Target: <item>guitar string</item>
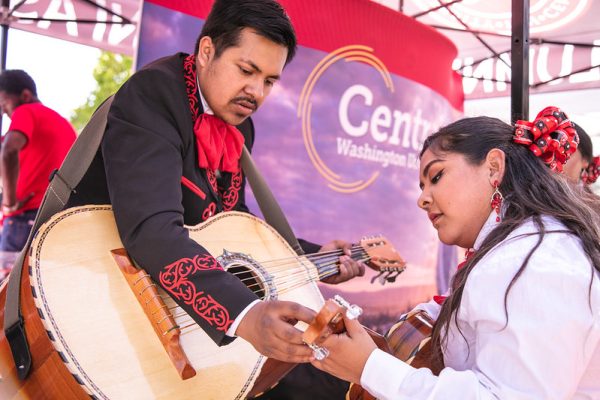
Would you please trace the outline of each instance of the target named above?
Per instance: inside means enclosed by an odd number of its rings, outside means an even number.
[[[308,271],[300,268],[294,270],[293,272],[286,275],[278,275],[277,277],[264,281],[267,283],[273,283],[279,288],[278,293],[285,293],[296,288],[304,285],[308,282],[317,281],[332,275],[338,271],[338,266],[337,268],[338,261],[329,264],[318,273],[316,278],[312,275],[307,275],[311,278],[306,278]],[[256,282],[256,283],[246,286],[251,290],[257,294],[260,292],[264,292],[263,288],[264,284],[261,282]],[[172,300],[171,296],[165,295],[161,295],[162,300]],[[257,280],[254,278],[249,278],[246,280]],[[173,310],[179,306],[168,308]],[[367,259],[361,259],[357,261],[364,261]]]
[[[322,260],[340,256],[346,254],[341,250],[336,250],[320,253],[315,253],[299,256],[294,256],[278,259],[266,261],[257,261],[257,264],[264,266],[270,266],[268,271],[277,271],[277,268],[285,269],[289,265],[295,265],[299,263],[303,257],[307,258],[309,261],[316,262]],[[367,253],[360,247],[359,246],[351,248],[351,257],[358,256],[363,256]],[[235,275],[238,273],[233,273],[231,274]]]
[[[343,251],[333,251],[331,252],[323,253],[325,256],[321,255],[322,253],[316,253],[303,256],[290,257],[277,260],[273,260],[270,262],[278,262],[279,264],[270,266],[267,273],[277,274],[284,272],[297,270],[304,271],[306,268],[289,268],[292,266],[302,265],[305,261],[300,258],[305,257],[310,261],[317,264],[317,270],[321,270],[325,267],[339,263],[337,256],[342,255]],[[360,257],[360,261],[369,261],[371,257],[363,250],[361,249],[352,252],[352,258]],[[231,275],[235,276],[247,274],[251,271],[247,269],[241,271],[231,272]],[[250,280],[255,280],[255,277],[239,279],[243,282]],[[268,263],[259,262],[260,266]],[[331,260],[328,262],[322,262],[322,260]]]
[[[332,263],[336,263],[339,264],[339,255],[344,254],[340,252],[338,255],[322,256],[315,257],[311,255],[306,258],[314,264],[318,264],[316,266],[318,271]],[[294,270],[294,268],[290,268],[290,266],[303,265],[305,261],[300,257],[296,257],[295,260],[270,266],[267,272],[272,273],[286,272],[287,271]],[[358,258],[366,262],[372,258],[365,253],[358,252],[350,256],[354,259]],[[247,274],[248,270],[232,272],[231,274],[235,276]],[[254,279],[252,278],[241,279],[242,282],[249,279]],[[264,265],[261,262],[260,265]]]
[[[182,313],[173,315],[174,318],[178,318],[184,316],[188,316],[189,318],[179,321],[178,320],[178,324],[187,324],[188,322],[191,324],[185,325],[180,327],[181,334],[189,333],[194,329],[187,329],[190,328],[199,328],[199,326],[188,313],[183,310],[171,297],[167,296],[162,299],[173,302],[175,305],[167,308],[170,310],[178,310]],[[310,282],[320,281],[320,278],[309,277],[304,279],[298,280],[290,285],[285,286],[283,283],[277,293],[282,294],[303,286]],[[288,280],[286,283],[290,283]]]
[[[305,257],[310,261],[317,263],[321,260],[333,257],[334,256],[340,256],[344,254],[343,250],[338,249],[331,251],[319,253],[314,253],[301,256],[296,256],[266,261],[261,261],[256,263],[264,266],[273,263],[279,263],[276,265],[269,268],[269,272],[276,273],[290,269],[289,265],[296,265],[301,262],[302,264],[301,257]],[[365,257],[368,253],[360,246],[353,246],[351,249],[351,257],[358,257],[356,256]],[[248,273],[248,269],[244,271],[232,272],[231,274],[235,276]],[[286,261],[288,262],[281,262]]]
[[[307,275],[307,271],[304,269],[297,269],[294,273],[283,276],[279,276],[275,279],[268,279],[267,284],[272,282],[279,288],[278,293],[283,294],[311,282],[319,281],[325,277],[332,275],[332,272],[337,272],[338,268],[332,264],[329,267],[324,269],[325,273],[319,273],[316,278],[315,275]],[[167,308],[171,311],[181,309],[181,308],[169,295],[160,295],[165,304],[169,301],[173,301],[174,305]],[[248,286],[248,288],[257,294],[264,291],[260,282]]]
[[[272,278],[268,278],[263,281],[258,281],[257,280],[257,276],[241,279],[239,280],[244,283],[248,281],[256,281],[256,283],[247,285],[248,288],[254,292],[258,292],[262,291],[263,282],[266,284],[272,283],[284,291],[290,282],[295,285],[298,281],[302,286],[306,280],[307,269],[305,268],[299,267],[297,268],[287,268],[283,271],[287,274],[279,274]],[[318,278],[310,278],[313,280],[322,279],[333,275],[338,272],[339,260],[335,259],[336,260],[331,260],[327,263],[322,263],[319,268],[318,266],[317,273]],[[362,257],[356,261],[368,261],[369,256]],[[163,300],[171,296],[162,296]],[[304,278],[299,280],[294,280],[298,277]],[[248,271],[244,271],[243,273],[248,273]],[[298,286],[294,286],[295,289]]]
[[[306,254],[302,256],[309,257],[324,257],[336,255],[343,255],[343,249],[335,249],[330,251]],[[288,257],[277,259],[272,259],[264,261],[258,261],[259,264],[263,265],[267,265],[273,263],[277,263],[282,261],[291,260],[297,260],[298,255],[293,255]],[[367,253],[363,246],[357,245],[352,245],[350,248],[351,252],[357,251],[361,251]]]
[[[278,286],[279,286],[278,282],[284,281],[288,282],[292,282],[295,277],[299,275],[305,275],[307,271],[306,269],[299,266],[295,268],[287,268],[282,272],[273,278],[264,280],[268,283],[272,282]],[[336,259],[322,264],[317,268],[317,276],[321,279],[334,275],[339,271],[339,260]],[[253,284],[248,284],[247,281],[257,281],[256,277],[247,277],[249,278],[239,279],[249,287],[252,291],[255,285],[261,286],[260,282]],[[368,261],[371,257],[367,257],[356,260],[359,261]]]
[[[302,258],[305,257],[310,261],[316,264],[324,260],[334,259],[338,263],[338,257],[344,254],[342,251],[337,252],[332,252],[325,256],[318,255],[319,253],[293,257],[270,261],[279,263],[269,267],[268,272],[273,273],[289,270],[291,265],[292,266],[304,263],[303,262]],[[351,257],[354,258],[359,258],[369,260],[371,257],[364,251],[353,251]],[[243,271],[232,272],[231,274],[235,276],[248,273],[248,269]],[[259,262],[258,264],[263,266],[268,263]],[[318,264],[316,268],[320,268]],[[285,261],[287,262],[280,262]]]
[[[318,281],[323,278],[323,276],[328,274],[321,274],[316,277],[312,276],[306,277],[306,271],[302,269],[301,274],[303,279],[289,280],[291,279],[277,279],[283,281],[282,285],[278,285],[279,288],[278,293],[283,294],[299,287],[303,286],[309,282],[313,282]],[[187,314],[170,296],[166,295],[161,295],[161,297],[166,304],[169,300],[173,302],[173,306],[167,308],[170,310],[180,310],[187,315]],[[333,268],[328,268],[329,271],[337,270],[337,267]],[[184,314],[177,314],[173,317],[178,317]],[[256,290],[256,292],[263,291],[262,288]],[[261,285],[258,283],[252,286]]]
[[[278,293],[282,294],[305,285],[309,282],[314,282],[333,275],[339,272],[339,261],[338,257],[344,254],[344,250],[340,249],[298,256],[294,256],[273,260],[264,261],[259,263],[261,265],[277,263],[269,268],[269,273],[277,273],[277,270],[282,270],[288,273],[284,275],[279,274],[276,278],[266,280],[267,283],[275,283],[279,289]],[[175,305],[167,308],[170,310],[180,310],[181,313],[173,315],[174,319],[186,315],[190,318],[177,323],[181,324],[189,322],[192,323],[179,328],[182,333],[189,332],[187,328],[200,326],[169,296],[160,295],[164,303],[171,302]],[[317,277],[312,276],[306,277],[307,270],[304,268],[289,268],[289,265],[297,265],[302,263],[301,257],[305,257],[314,263],[318,263],[323,260],[329,259],[329,262],[324,262],[317,266]],[[360,254],[361,258],[355,261],[367,261],[371,258],[362,246],[358,245],[354,245],[350,247],[351,257],[356,259]],[[250,280],[258,282],[248,285],[248,288],[254,292],[264,292],[263,283],[257,281],[256,277],[242,278],[242,282]],[[248,269],[247,271],[232,272],[233,276],[251,273]],[[296,279],[299,274],[303,279]],[[280,286],[277,281],[284,281]],[[337,258],[332,260],[332,256]]]
[[[317,270],[317,278],[310,278],[308,281],[305,277],[307,272],[305,268],[286,268],[285,271],[288,274],[278,274],[275,278],[267,279],[263,283],[274,283],[280,289],[279,292],[284,293],[306,284],[307,282],[320,280],[336,274],[338,270],[339,261],[337,259],[323,264]],[[264,291],[262,288],[263,284],[262,282],[257,282],[248,286],[248,288],[254,292]],[[257,281],[256,277],[251,277],[249,278],[241,279],[242,282],[250,280],[253,281]],[[358,261],[366,261],[371,257],[367,256],[357,260]],[[167,299],[171,299],[171,297],[167,295],[162,296],[163,301]],[[295,280],[296,276],[303,279]],[[175,307],[169,308],[174,310]],[[283,284],[279,284],[282,280]],[[246,270],[244,273],[248,273]]]
[[[286,267],[290,265],[298,264],[301,260],[302,257],[306,257],[310,261],[314,263],[324,259],[328,259],[334,257],[338,257],[345,254],[342,250],[333,251],[321,253],[314,253],[301,256],[294,256],[280,259],[272,260],[262,262],[256,262],[260,265],[266,265],[274,263],[278,263],[275,267]],[[359,246],[351,248],[351,257],[364,257],[371,258],[368,253],[364,248]],[[278,271],[272,267],[268,271]],[[237,273],[233,273],[234,275]]]

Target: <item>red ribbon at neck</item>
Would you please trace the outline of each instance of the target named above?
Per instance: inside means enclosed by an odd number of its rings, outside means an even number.
[[[239,162],[244,142],[243,134],[234,126],[213,115],[205,113],[199,116],[195,122],[194,129],[198,150],[198,161],[200,168],[236,173],[239,169]]]
[[[472,249],[467,249],[465,253],[465,257],[463,261],[457,265],[457,271],[463,268],[466,264],[469,259],[474,255],[475,251]],[[448,296],[446,295],[434,295],[433,298],[434,301],[439,304],[442,305]]]

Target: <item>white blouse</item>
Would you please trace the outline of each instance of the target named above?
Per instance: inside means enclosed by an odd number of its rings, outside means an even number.
[[[538,232],[531,220],[513,232],[482,259],[471,272],[467,280],[458,314],[459,332],[455,323],[449,326],[448,345],[444,352],[445,368],[436,377],[426,368],[416,369],[380,350],[375,350],[370,356],[361,375],[361,385],[379,399],[588,399],[600,399],[600,276],[594,272],[591,290],[592,268],[578,238],[566,233],[547,233],[539,248],[535,251],[523,273],[512,287],[507,299],[508,321],[506,325],[504,302],[506,289],[528,253],[538,240],[538,235],[520,236],[525,233]],[[475,243],[476,249],[496,223],[494,213],[485,224]],[[565,229],[564,225],[546,216],[543,220],[547,231]],[[436,319],[440,306],[431,302],[417,307],[426,311]]]

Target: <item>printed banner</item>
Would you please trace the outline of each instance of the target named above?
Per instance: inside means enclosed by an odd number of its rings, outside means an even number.
[[[95,47],[122,54],[134,55],[133,46],[136,37],[141,0],[103,0],[94,2],[90,1],[68,0],[29,0],[25,1],[11,0],[9,9],[14,11],[8,19],[10,27]],[[124,23],[122,17],[129,19],[132,23]]]
[[[600,35],[597,30],[597,16],[600,9],[597,2],[589,0],[529,0],[529,11],[530,44],[529,57],[530,94],[594,88],[600,87]],[[463,82],[466,99],[472,99],[510,96],[511,64],[510,56],[512,27],[511,10],[512,5],[510,1],[463,1],[452,4],[451,13],[444,9],[429,13],[424,19],[427,23],[459,29],[465,29],[461,22],[474,31],[506,35],[503,39],[494,38],[484,34],[480,36],[497,52],[501,55],[502,59],[491,57],[491,52],[481,45],[477,52],[477,45],[468,45],[466,41],[469,37],[473,43],[477,43],[471,35],[464,34],[457,40],[465,40],[461,47],[470,56],[457,59],[454,68],[460,68],[464,75],[482,79],[464,78]],[[439,0],[410,0],[420,13],[439,7]]]
[[[424,139],[439,127],[459,118],[463,97],[460,79],[450,68],[456,52],[453,44],[433,30],[387,8],[366,0],[312,1],[281,1],[293,22],[299,38],[299,48],[296,57],[285,69],[282,78],[253,119],[256,129],[256,138],[253,155],[297,235],[313,242],[324,243],[336,238],[355,242],[364,236],[384,235],[408,262],[408,268],[392,283],[381,284],[376,272],[370,271],[367,275],[337,286],[319,285],[327,298],[336,292],[365,309],[363,323],[382,331],[401,314],[418,302],[429,299],[436,292],[435,277],[439,243],[427,216],[416,204],[419,195],[418,156]],[[169,2],[153,1],[144,3],[139,45],[138,66],[178,51],[193,52],[193,47],[211,5],[210,1],[189,2],[175,11]],[[251,210],[259,212],[255,202],[249,199]]]
[[[596,88],[600,87],[600,34],[589,42],[599,47],[576,47],[570,44],[564,45],[551,45],[531,46],[529,50],[529,72],[530,94]],[[475,65],[473,57],[456,60],[455,67],[461,67],[464,74],[470,78],[463,78],[463,84],[465,95],[469,100],[480,98],[509,97],[511,93],[510,82],[511,78],[510,61],[510,52],[501,54],[502,59],[490,58]]]

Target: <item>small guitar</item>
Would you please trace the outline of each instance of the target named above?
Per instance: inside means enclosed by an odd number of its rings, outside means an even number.
[[[423,311],[416,311],[406,315],[391,328],[387,334],[383,336],[372,330],[365,328],[380,349],[411,365],[416,368],[430,368],[434,374],[439,375],[439,369],[431,368],[429,363],[431,348],[430,339],[435,321]],[[314,320],[305,331],[303,339],[307,345],[312,348],[316,359],[321,359],[328,356],[328,350],[320,345],[332,333],[337,334],[345,332],[342,315],[344,312],[349,318],[358,317],[360,307],[349,304],[338,296],[336,298],[328,300],[318,313]],[[373,396],[358,384],[351,384],[346,397],[347,400],[376,400]]]
[[[87,206],[69,209],[55,215],[39,229],[30,247],[21,284],[22,312],[33,361],[32,371],[26,381],[19,381],[3,329],[0,329],[0,399],[42,398],[81,399],[240,399],[258,394],[278,381],[293,365],[267,359],[241,338],[220,348],[164,291],[154,285],[143,271],[132,266],[120,240],[110,206]],[[188,227],[190,236],[215,256],[226,270],[238,277],[261,298],[294,301],[316,310],[325,302],[315,282],[338,272],[340,251],[302,256],[298,256],[281,236],[265,222],[249,214],[235,212],[219,213],[198,226]],[[383,237],[366,238],[352,248],[352,257],[378,270],[386,279],[396,277],[404,268],[405,262]],[[0,326],[3,319],[7,285],[0,286]]]

